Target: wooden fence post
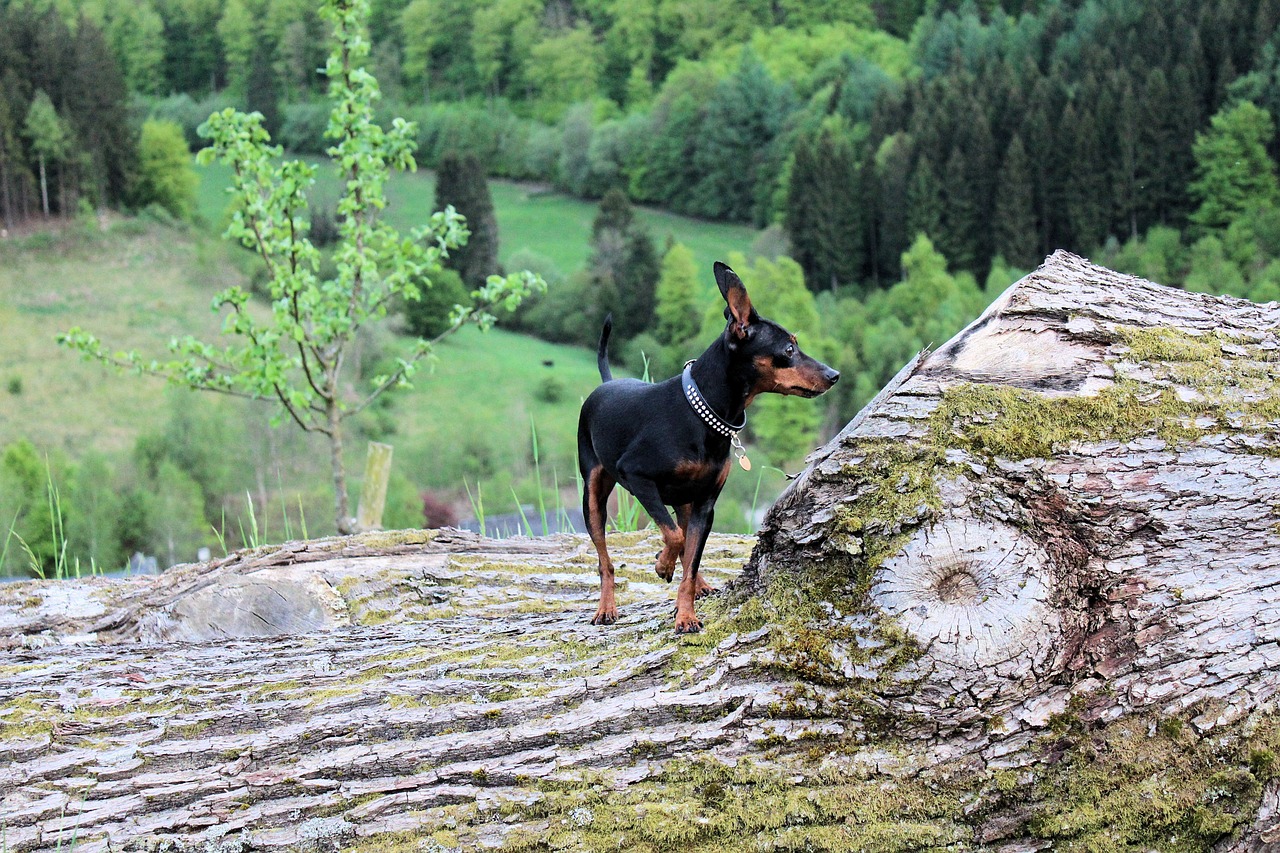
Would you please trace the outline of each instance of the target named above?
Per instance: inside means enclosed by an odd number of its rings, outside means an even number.
[[[371,441],[368,445],[365,473],[357,515],[357,529],[361,531],[381,529],[390,472],[393,446]]]

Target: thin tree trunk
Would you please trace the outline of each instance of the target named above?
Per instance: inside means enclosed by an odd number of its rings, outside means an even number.
[[[349,534],[354,532],[353,520],[350,512],[343,454],[342,420],[334,388],[333,395],[326,403],[328,414],[328,437],[330,449],[331,473],[334,491],[335,509],[335,526],[340,534]]]
[[[45,159],[42,153],[38,159],[39,164],[40,184],[43,215],[47,219],[50,215],[48,196]]]
[[[14,224],[14,214],[10,173],[7,156],[4,152],[0,152],[0,213],[3,217],[5,228],[11,228]]]

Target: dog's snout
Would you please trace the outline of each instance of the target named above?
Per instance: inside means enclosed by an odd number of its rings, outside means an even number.
[[[828,383],[833,385],[840,379],[840,372],[828,367],[824,373],[824,377]]]

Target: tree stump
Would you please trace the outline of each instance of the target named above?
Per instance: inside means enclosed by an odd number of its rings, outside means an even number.
[[[1280,307],[1174,291],[1057,253],[943,348],[917,357],[809,465],[771,510],[752,551],[750,539],[714,536],[705,556],[714,580],[738,579],[701,607],[706,631],[678,638],[670,630],[671,589],[653,576],[654,534],[613,535],[622,620],[611,628],[589,626],[596,585],[589,542],[573,537],[495,542],[455,532],[368,534],[247,552],[147,579],[18,584],[0,589],[0,802],[1,850],[154,850],[1061,850],[1259,851],[1280,848],[1280,731],[1274,712],[1280,637],[1280,396],[1276,380]]]

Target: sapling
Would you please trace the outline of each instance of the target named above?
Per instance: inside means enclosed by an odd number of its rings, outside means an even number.
[[[442,340],[470,323],[488,329],[497,309],[512,310],[528,295],[546,286],[528,271],[493,277],[470,294],[470,304],[455,306],[446,329],[431,340],[422,339],[386,373],[356,392],[342,379],[348,352],[361,328],[384,317],[395,299],[416,300],[449,251],[463,244],[468,234],[463,218],[449,207],[405,236],[382,220],[386,183],[393,170],[414,170],[414,126],[397,117],[386,130],[373,119],[379,92],[377,81],[367,70],[369,0],[325,0],[321,14],[333,25],[334,47],[325,68],[332,108],[326,136],[334,142],[328,150],[345,191],[337,206],[339,237],[333,252],[335,275],[321,278],[321,254],[312,241],[307,191],[314,184],[316,167],[301,160],[282,160],[282,148],[272,145],[261,115],[228,109],[212,115],[199,132],[212,143],[198,155],[202,163],[223,162],[232,166],[233,214],[226,235],[254,251],[265,265],[271,306],[269,320],[250,309],[250,294],[236,285],[216,295],[212,308],[226,313],[222,332],[232,342],[217,346],[189,336],[170,341],[171,360],[152,360],[133,352],[109,353],[94,336],[76,327],[59,339],[90,358],[195,389],[276,402],[279,420],[289,419],[301,430],[323,434],[329,443],[336,528],[343,533],[353,532],[344,464],[344,422],[390,390],[407,387],[422,359]]]

